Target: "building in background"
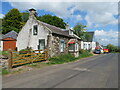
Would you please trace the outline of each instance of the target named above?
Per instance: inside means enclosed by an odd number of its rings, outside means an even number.
[[[15,31],[11,31],[6,34],[2,36],[1,49],[3,51],[8,51],[9,49],[14,50],[16,49],[16,46],[17,34]]]
[[[91,50],[94,51],[96,46],[96,43],[94,39],[94,32],[86,32],[90,35],[89,36],[88,40],[81,41],[81,49],[87,50]]]

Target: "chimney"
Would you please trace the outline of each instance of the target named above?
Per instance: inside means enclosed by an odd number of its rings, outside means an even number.
[[[29,18],[32,17],[36,17],[37,14],[35,9],[31,8],[30,10],[29,8]]]
[[[68,21],[65,27],[66,27],[66,30],[70,30],[69,29]]]

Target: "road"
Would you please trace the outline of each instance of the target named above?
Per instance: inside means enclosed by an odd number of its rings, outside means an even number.
[[[4,76],[3,79],[3,88],[118,88],[118,55],[117,53],[111,54],[103,54],[82,59],[77,61],[64,64],[56,65],[48,67],[43,68],[38,70],[30,71],[16,75],[10,76],[8,77]]]

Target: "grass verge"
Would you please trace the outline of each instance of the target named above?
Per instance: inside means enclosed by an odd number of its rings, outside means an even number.
[[[71,62],[79,59],[91,56],[93,56],[93,54],[92,54],[87,51],[82,51],[84,52],[80,53],[79,57],[77,57],[77,58],[73,56],[70,54],[61,55],[52,57],[53,58],[49,58],[49,61],[51,61],[46,64],[62,64],[67,62]]]

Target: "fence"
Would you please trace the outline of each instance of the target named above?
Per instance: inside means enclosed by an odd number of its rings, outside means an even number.
[[[24,64],[31,63],[39,61],[46,60],[48,59],[48,53],[47,49],[43,50],[36,50],[29,52],[31,51],[25,51],[15,52],[11,52],[13,51],[9,50],[9,54],[8,58],[9,56],[8,63],[8,68],[10,69],[14,67],[15,66],[23,65]]]

